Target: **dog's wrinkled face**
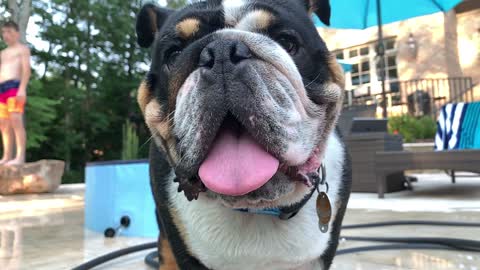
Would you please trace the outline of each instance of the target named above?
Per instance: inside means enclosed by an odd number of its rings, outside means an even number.
[[[207,196],[229,207],[241,207],[258,208],[287,206],[302,200],[311,189],[310,180],[306,176],[320,167],[327,139],[336,121],[342,100],[343,78],[341,69],[328,51],[310,19],[309,9],[317,14],[323,22],[328,23],[330,11],[328,1],[288,0],[218,0],[197,2],[179,11],[166,10],[152,5],[146,5],[139,14],[137,29],[140,45],[152,48],[152,63],[148,78],[139,89],[138,100],[158,147],[165,152],[184,189],[189,192],[207,191]]]

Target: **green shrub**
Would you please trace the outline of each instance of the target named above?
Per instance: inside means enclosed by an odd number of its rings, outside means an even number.
[[[122,160],[131,160],[138,159],[139,155],[139,139],[135,128],[131,122],[127,120],[125,124],[123,126],[123,135],[122,156]]]
[[[389,118],[388,127],[389,125],[389,132],[392,134],[399,134],[403,137],[405,142],[414,142],[417,140],[434,139],[436,131],[436,124],[435,120],[428,116],[418,118],[408,115],[402,116]]]
[[[69,171],[65,171],[65,172],[62,179],[62,184],[73,184],[84,183],[85,176],[83,171],[75,170],[71,170]]]
[[[435,120],[430,117],[423,117],[418,120],[420,124],[421,128],[420,130],[421,132],[419,139],[434,139],[436,134],[437,129],[437,125]]]

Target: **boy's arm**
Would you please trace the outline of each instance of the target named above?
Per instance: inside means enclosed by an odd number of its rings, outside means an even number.
[[[26,96],[26,89],[31,75],[30,56],[30,52],[29,48],[25,47],[22,51],[21,56],[21,80],[18,93],[17,96]]]

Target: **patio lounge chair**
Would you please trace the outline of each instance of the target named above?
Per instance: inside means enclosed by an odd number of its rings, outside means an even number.
[[[444,170],[480,173],[480,102],[467,104],[463,103],[445,105],[442,109],[437,123],[438,129],[435,144],[435,151],[415,152],[402,151],[380,152],[376,152],[375,164],[378,198],[384,198],[385,190],[387,183],[387,176],[392,174],[409,170],[439,169]],[[455,182],[454,174],[451,182]]]
[[[364,192],[375,193],[377,189],[375,170],[375,154],[379,151],[403,151],[402,137],[398,135],[387,134],[387,121],[380,119],[375,119],[377,104],[372,105],[355,105],[344,108],[340,117],[338,125],[340,131],[343,136],[351,157],[352,165],[352,186],[351,188],[353,192]],[[385,192],[393,192],[400,191],[405,189],[405,178],[402,172],[388,176],[388,184],[385,189]]]

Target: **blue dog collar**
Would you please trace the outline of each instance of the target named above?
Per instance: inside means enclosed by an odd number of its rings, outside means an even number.
[[[255,214],[262,215],[266,215],[270,216],[279,217],[281,216],[281,212],[280,209],[276,208],[272,208],[274,209],[234,209],[235,211],[239,211],[239,212]]]

